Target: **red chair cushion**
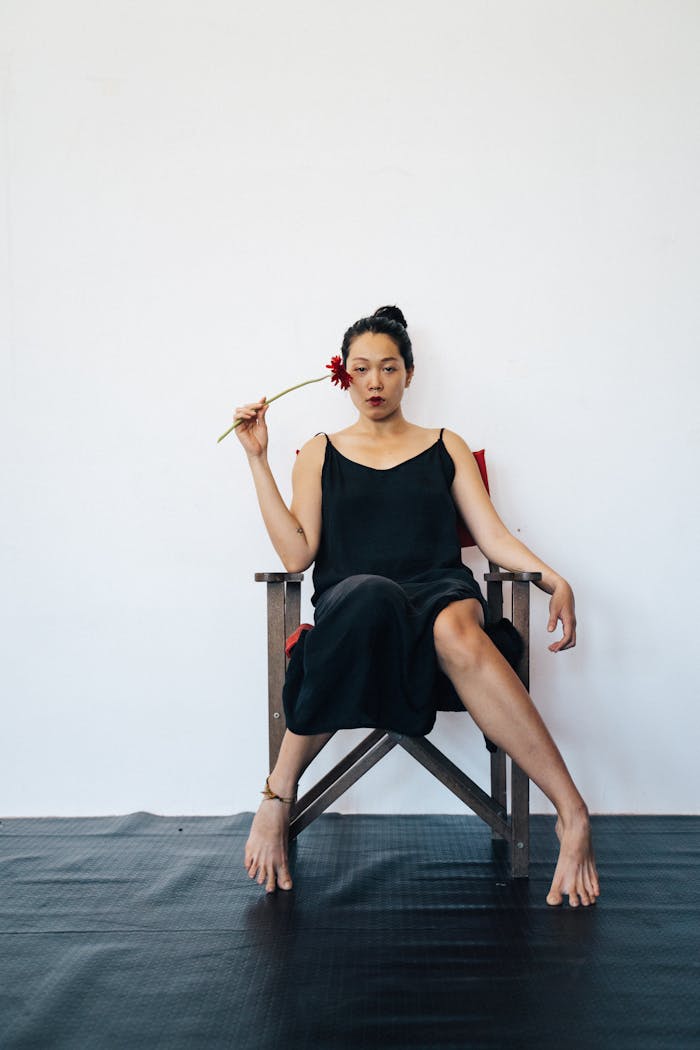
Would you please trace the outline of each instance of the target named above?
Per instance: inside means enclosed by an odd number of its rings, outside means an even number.
[[[286,639],[285,646],[285,653],[288,660],[290,658],[292,650],[298,641],[304,631],[311,629],[313,624],[303,623]]]

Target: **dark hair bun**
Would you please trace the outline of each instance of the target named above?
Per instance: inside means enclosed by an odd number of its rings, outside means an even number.
[[[352,342],[358,336],[368,332],[388,335],[395,344],[403,359],[407,370],[413,368],[413,352],[405,318],[401,310],[395,305],[386,305],[377,309],[373,315],[361,318],[348,328],[344,335],[341,348],[342,360],[346,362]]]
[[[392,306],[388,305],[379,308],[374,312],[373,317],[383,317],[397,322],[407,329],[407,322],[401,310],[395,305]]]

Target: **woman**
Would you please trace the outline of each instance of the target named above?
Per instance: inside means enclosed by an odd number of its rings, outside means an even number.
[[[520,680],[484,630],[486,602],[470,570],[461,563],[455,519],[458,510],[485,557],[507,569],[542,573],[540,588],[550,595],[548,631],[562,623],[563,637],[548,646],[555,653],[575,646],[574,596],[568,583],[508,532],[493,508],[468,445],[453,432],[415,426],[404,418],[400,402],[414,375],[412,348],[403,314],[397,307],[384,307],[348,328],[342,346],[343,362],[353,380],[348,392],[359,414],[356,423],[333,435],[318,434],[303,446],[294,465],[292,507],[286,508],[268,465],[265,399],[236,408],[237,435],[247,454],[266,528],[287,572],[301,572],[314,563],[315,625],[293,649],[283,695],[288,728],[245,847],[245,868],[269,892],[292,887],[287,851],[289,812],[300,776],[337,728],[363,725],[423,736],[433,725],[438,694],[446,679],[487,738],[504,749],[551,800],[556,809],[560,854],[546,903],[559,906],[568,894],[570,907],[594,905],[599,892],[588,811],[556,746]]]

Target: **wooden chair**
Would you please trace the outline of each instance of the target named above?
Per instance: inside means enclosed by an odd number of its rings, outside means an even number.
[[[510,850],[510,871],[513,878],[527,878],[529,868],[529,779],[517,765],[511,761],[511,807],[508,813],[506,755],[500,748],[491,752],[491,794],[486,792],[425,737],[409,737],[399,733],[378,729],[372,731],[337,764],[299,799],[292,810],[289,831],[290,841],[312,822],[395,746],[401,746],[490,826],[494,839],[505,840]],[[255,581],[267,584],[269,747],[270,772],[274,768],[286,726],[282,702],[282,692],[287,664],[285,641],[300,625],[302,573],[262,572],[255,574]],[[502,572],[497,565],[489,562],[489,572],[484,574],[487,587],[488,623],[497,623],[503,615],[503,582],[511,581],[511,621],[523,640],[523,652],[516,671],[525,688],[529,690],[529,632],[530,584],[541,579],[541,573]],[[482,451],[475,454],[486,488],[488,484],[484,455]],[[463,548],[475,544],[465,527],[461,525],[460,536]]]

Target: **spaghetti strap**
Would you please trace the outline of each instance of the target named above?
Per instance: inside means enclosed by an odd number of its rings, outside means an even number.
[[[443,440],[444,426],[440,431],[439,440],[441,441]]]

